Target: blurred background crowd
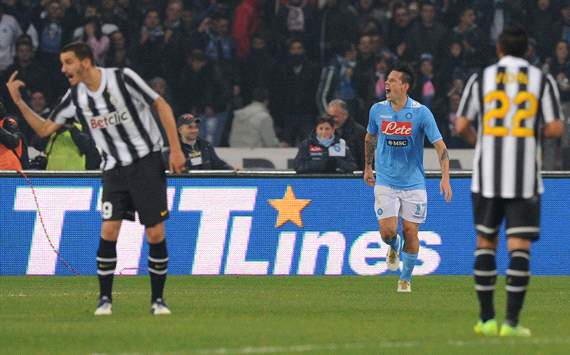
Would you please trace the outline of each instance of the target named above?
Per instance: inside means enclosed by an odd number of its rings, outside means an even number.
[[[513,22],[523,24],[532,36],[526,59],[554,76],[559,86],[565,117],[570,113],[570,0],[560,0],[199,0],[2,0],[0,6],[0,78],[4,83],[13,71],[18,70],[18,77],[26,82],[26,99],[35,111],[45,117],[67,89],[67,81],[60,71],[59,50],[70,41],[84,40],[93,49],[98,66],[132,68],[171,104],[177,116],[189,113],[200,118],[200,135],[215,146],[258,147],[295,147],[300,145],[314,128],[316,118],[326,113],[341,120],[335,128],[354,140],[363,135],[371,104],[384,99],[386,75],[395,61],[406,61],[415,67],[417,77],[411,96],[431,109],[449,148],[468,148],[455,133],[453,126],[463,87],[469,75],[496,60],[495,41],[504,27]],[[570,140],[568,134],[561,139],[544,143],[544,169],[570,169]],[[50,141],[38,139],[10,102],[3,84],[0,93],[8,114],[16,121],[25,144],[45,153]],[[67,136],[74,142],[81,138],[81,127],[69,126]],[[350,147],[358,164],[359,147]],[[328,106],[335,98],[346,104]],[[85,143],[82,150],[92,149]]]

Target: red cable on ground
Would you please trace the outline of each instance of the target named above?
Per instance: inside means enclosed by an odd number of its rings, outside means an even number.
[[[81,274],[74,268],[62,257],[60,253],[55,247],[49,236],[42,217],[41,211],[34,187],[31,181],[27,175],[21,170],[17,170],[23,177],[26,182],[29,186],[31,190],[37,209],[38,217],[39,215],[40,222],[50,246],[57,257],[64,265],[69,271],[78,276]]]

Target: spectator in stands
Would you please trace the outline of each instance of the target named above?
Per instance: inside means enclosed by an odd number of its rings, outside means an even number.
[[[46,16],[40,19],[36,27],[37,28],[40,40],[39,51],[38,53],[41,60],[46,64],[50,65],[52,69],[59,70],[59,53],[64,43],[67,33],[70,29],[64,27],[63,16],[64,18],[64,12],[60,3],[58,0],[52,0],[46,3]]]
[[[232,34],[237,44],[237,60],[243,60],[247,58],[252,47],[251,42],[253,34],[259,30],[260,24],[260,0],[242,0],[235,10],[233,17],[233,23]]]
[[[286,6],[280,7],[273,23],[274,27],[274,31],[283,43],[287,39],[292,37],[300,39],[306,48],[317,49],[308,45],[312,43],[317,43],[318,29],[318,15],[315,8],[306,0],[289,0]],[[312,58],[317,54],[312,52],[307,54]]]
[[[18,129],[16,121],[12,118],[5,115],[5,111],[2,104],[0,104],[2,107],[1,111],[4,111],[0,118],[0,170],[14,170],[19,171],[24,168],[22,164],[23,156],[25,152],[25,147],[22,136]]]
[[[356,87],[353,78],[354,70],[356,63],[356,53],[355,46],[349,42],[339,43],[336,53],[336,56],[332,59],[328,66],[322,69],[317,95],[316,97],[319,113],[325,113],[328,102],[336,98],[344,100],[348,105],[351,112],[357,112],[357,105]]]
[[[270,103],[273,107],[275,122],[282,134],[285,141],[291,146],[295,146],[307,136],[314,126],[313,119],[317,111],[315,102],[315,98],[319,77],[318,67],[306,57],[304,47],[301,41],[297,39],[293,39],[288,42],[288,57],[277,66],[270,90]]]
[[[229,141],[230,147],[245,148],[266,148],[279,147],[279,141],[276,137],[273,120],[268,110],[268,94],[266,89],[256,88],[253,92],[252,102],[248,105],[234,112],[234,116]]]
[[[360,100],[356,111],[351,113],[356,117],[360,116],[360,113],[367,111],[368,107],[365,107],[366,98],[368,98],[370,82],[373,78],[375,70],[375,57],[372,44],[372,38],[369,34],[360,35],[357,51],[356,64],[353,77],[354,86],[357,96]]]
[[[297,173],[351,173],[356,169],[356,165],[353,159],[352,154],[344,139],[335,135],[335,122],[333,118],[327,115],[317,118],[315,129],[309,138],[302,142],[294,161],[294,167]]]
[[[131,61],[129,55],[125,37],[123,33],[119,31],[114,31],[110,36],[110,45],[109,49],[107,53],[107,57],[105,61],[107,66],[112,67],[124,68],[125,67],[131,67]]]
[[[105,65],[105,60],[107,53],[109,49],[110,43],[109,37],[103,34],[102,32],[100,20],[96,17],[92,17],[87,19],[83,28],[84,28],[82,41],[88,44],[93,52],[96,65],[103,66]]]
[[[250,102],[254,88],[260,88],[269,89],[271,82],[271,76],[276,67],[277,61],[273,56],[267,45],[267,37],[261,33],[256,33],[252,39],[252,47],[247,57],[241,66],[242,72],[241,76],[242,84],[242,96],[245,102]]]
[[[407,7],[404,3],[398,2],[393,7],[393,17],[388,25],[387,36],[387,42],[389,49],[399,57],[402,57],[407,49],[407,43],[406,43],[411,26],[410,15]]]
[[[419,73],[417,83],[413,89],[411,96],[413,97],[427,107],[431,109],[434,100],[436,96],[436,87],[434,77],[433,58],[430,53],[421,54],[419,68]]]
[[[40,138],[24,119],[20,118],[18,121],[19,126],[29,147],[32,147],[39,151],[44,151],[48,141],[48,138]],[[49,107],[47,101],[46,96],[43,91],[38,90],[36,91],[32,91],[30,94],[29,104],[33,111],[39,115],[43,118],[48,118],[51,111]],[[41,170],[45,169],[45,167]]]
[[[458,40],[460,41],[462,48],[462,56],[466,66],[470,68],[481,68],[485,63],[485,59],[488,50],[487,45],[484,41],[482,32],[476,23],[476,14],[474,8],[466,6],[462,11],[458,25],[453,30],[453,41]]]
[[[123,12],[120,6],[118,6],[116,0],[102,0],[99,9],[99,16],[100,20],[104,27],[105,24],[111,24],[119,28],[109,31],[111,32],[102,31],[107,35],[117,30],[122,31],[129,31],[129,24],[128,26],[129,19],[128,15]]]
[[[350,115],[346,103],[338,98],[329,102],[327,109],[327,114],[334,119],[335,129],[335,135],[344,140],[351,151],[358,170],[364,170],[364,141],[366,133],[366,129],[355,121]]]
[[[355,0],[355,7],[357,19],[358,28],[362,28],[368,20],[372,20],[378,24],[387,23],[388,19],[387,12],[380,8],[376,6],[377,0]],[[380,29],[383,30],[383,28]]]
[[[202,133],[207,136],[209,141],[216,145],[220,140],[225,124],[225,119],[228,108],[228,102],[231,96],[225,85],[221,71],[215,64],[210,63],[207,57],[202,50],[197,49],[192,51],[188,57],[187,64],[182,70],[176,90],[179,110],[202,116],[205,122],[205,128]]]
[[[447,91],[451,84],[452,80],[457,78],[461,79],[467,77],[466,64],[463,55],[463,48],[462,41],[459,36],[453,36],[450,40],[446,51],[437,63],[438,71],[436,71],[436,86],[441,90]],[[460,92],[461,94],[461,87]]]
[[[190,114],[186,113],[178,117],[177,122],[182,148],[187,160],[187,170],[234,170],[231,166],[218,157],[212,145],[206,140],[200,138],[200,127],[201,119]]]
[[[529,24],[528,29],[531,36],[536,39],[536,50],[537,54],[541,59],[543,61],[550,56],[556,39],[553,39],[551,34],[553,25],[560,17],[557,7],[551,0],[538,0],[534,1],[530,1],[529,4],[528,20]]]
[[[14,17],[18,23],[23,33],[27,34],[31,38],[34,49],[34,52],[37,48],[39,43],[38,34],[36,29],[32,22],[33,12],[32,6],[31,6],[23,1],[17,0],[3,0],[2,3],[4,6],[4,13],[10,15]]]
[[[357,41],[357,17],[350,7],[344,5],[342,0],[329,0],[321,11],[321,28],[319,42],[319,55],[320,63],[328,63],[334,55],[334,52],[339,42],[347,42],[351,43]]]
[[[477,13],[477,19],[479,27],[483,33],[483,43],[487,48],[485,55],[493,57],[491,61],[494,61],[494,57],[496,52],[496,42],[502,30],[512,24],[525,24],[526,12],[526,1],[518,0],[474,0],[473,5]]]
[[[406,53],[407,58],[417,59],[420,55],[425,53],[430,54],[434,57],[438,57],[441,53],[447,36],[447,30],[440,22],[436,20],[436,10],[435,3],[428,0],[425,0],[420,3],[420,20],[413,24],[408,34]]]
[[[83,16],[83,20],[80,26],[76,27],[72,34],[73,41],[84,41],[85,31],[85,23],[91,19],[97,19],[99,24],[101,34],[106,36],[110,36],[110,34],[120,30],[120,27],[116,24],[112,22],[106,22],[102,19],[101,14],[98,7],[94,4],[88,4],[85,8]]]
[[[16,53],[13,64],[11,65],[3,72],[2,77],[3,82],[7,81],[9,77],[14,71],[18,71],[18,75],[17,78],[27,83],[27,89],[32,90],[40,90],[47,93],[52,88],[50,79],[51,79],[50,75],[45,68],[42,62],[35,60],[32,43],[28,36],[24,35],[18,39],[16,46]],[[9,105],[7,105],[11,112],[17,112]]]
[[[563,40],[570,44],[570,0],[561,0],[560,11],[561,18],[553,25],[552,32],[552,37],[551,37],[553,41]]]
[[[16,40],[22,33],[21,27],[13,16],[5,13],[5,5],[0,3],[0,71],[5,69],[13,63]]]
[[[161,64],[165,42],[165,34],[161,22],[159,13],[156,9],[151,9],[146,12],[139,36],[135,44],[134,54],[132,58],[134,63],[137,68],[137,72],[145,79],[157,76],[162,76],[162,68]]]

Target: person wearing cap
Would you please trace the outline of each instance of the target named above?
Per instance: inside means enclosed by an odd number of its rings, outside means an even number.
[[[177,122],[181,145],[183,152],[186,157],[186,166],[188,170],[234,170],[234,168],[218,157],[211,143],[199,137],[201,118],[188,113],[178,116]]]

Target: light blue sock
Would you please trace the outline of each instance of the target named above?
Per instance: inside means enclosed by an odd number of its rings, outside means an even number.
[[[397,242],[398,242],[397,234],[388,241],[384,240],[392,249],[398,250],[399,246]]]
[[[413,254],[402,251],[401,253],[401,257],[403,264],[403,266],[400,277],[400,280],[404,280],[410,282],[412,277],[412,274],[418,255],[417,253]]]

